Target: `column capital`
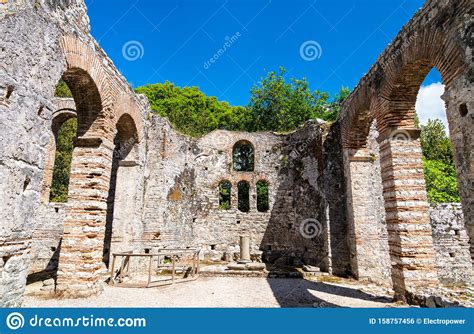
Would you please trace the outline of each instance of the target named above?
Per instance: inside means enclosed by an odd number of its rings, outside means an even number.
[[[377,140],[379,144],[386,140],[410,141],[419,139],[421,134],[421,129],[417,128],[404,128],[392,127],[388,127],[380,134]]]

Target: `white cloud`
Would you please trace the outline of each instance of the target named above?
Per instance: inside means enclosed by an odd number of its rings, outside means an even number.
[[[429,119],[440,119],[445,125],[448,131],[448,126],[447,121],[445,104],[441,97],[444,92],[445,86],[439,82],[424,86],[421,87],[417,97],[416,106],[416,110],[421,124],[426,124]]]

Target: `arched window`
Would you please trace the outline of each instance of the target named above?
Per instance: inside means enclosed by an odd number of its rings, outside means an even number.
[[[72,93],[64,80],[60,79],[55,89],[55,99],[57,110],[53,114],[53,118],[51,124],[51,137],[48,149],[48,153],[45,163],[45,173],[42,188],[42,198],[45,202],[67,202],[72,155],[74,146],[73,142],[77,134],[77,117],[75,104],[72,99]]]
[[[242,212],[249,212],[250,207],[249,194],[249,183],[245,181],[240,181],[238,184],[238,209]]]
[[[231,208],[231,190],[232,186],[230,182],[226,180],[225,181],[221,181],[219,184],[219,208],[225,210],[227,210]]]
[[[256,183],[257,199],[257,210],[260,212],[264,212],[268,211],[269,207],[269,191],[268,184],[265,180],[261,180]]]
[[[233,148],[233,169],[236,171],[254,171],[254,149],[253,145],[249,142],[244,140],[241,140],[236,143]]]

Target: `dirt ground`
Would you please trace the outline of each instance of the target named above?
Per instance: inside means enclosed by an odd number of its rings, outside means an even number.
[[[195,281],[168,286],[152,288],[128,288],[105,286],[104,292],[99,296],[83,299],[56,299],[31,296],[31,292],[42,286],[29,286],[23,306],[28,307],[246,307],[380,307],[396,307],[403,306],[393,302],[389,292],[374,287],[369,294],[366,287],[352,282],[317,282],[308,280],[291,278],[247,278],[225,277],[202,277]]]

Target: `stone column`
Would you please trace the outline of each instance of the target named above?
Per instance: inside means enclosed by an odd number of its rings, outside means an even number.
[[[250,238],[247,236],[240,236],[240,258],[239,262],[251,262],[250,253]]]
[[[113,215],[113,225],[110,255],[116,252],[132,251],[132,241],[134,234],[134,227],[133,225],[136,214],[136,184],[138,177],[138,165],[137,161],[131,160],[122,160],[118,162],[119,166],[117,173],[115,196]]]
[[[73,155],[69,188],[69,204],[67,208],[59,263],[57,287],[57,291],[68,297],[86,297],[100,293],[103,288],[100,275],[106,270],[103,261],[103,250],[107,208],[107,201],[114,145],[109,140],[98,138],[77,138],[75,144]]]
[[[435,262],[435,258],[426,191],[422,163],[422,156],[419,138],[420,129],[405,129],[387,128],[379,137],[381,160],[381,168],[390,254],[392,265],[392,277],[393,285],[397,298],[406,299],[407,291],[411,291],[415,288],[438,284]]]
[[[231,197],[230,210],[238,211],[238,182],[231,182],[232,187],[231,188]]]
[[[49,142],[47,146],[44,169],[44,174],[42,183],[41,194],[41,201],[44,203],[49,203],[50,194],[53,177],[56,149],[56,141],[55,134],[52,133],[50,136]]]
[[[257,212],[257,199],[256,182],[253,181],[255,180],[251,180],[250,182],[249,180],[249,212]]]
[[[345,171],[347,182],[347,189],[349,237],[350,258],[352,271],[357,279],[371,278],[372,279],[379,279],[383,276],[380,272],[382,271],[380,259],[379,238],[378,223],[375,211],[377,200],[372,196],[373,192],[374,182],[373,178],[374,160],[370,155],[367,148],[353,149],[346,148],[344,151],[344,159]]]

